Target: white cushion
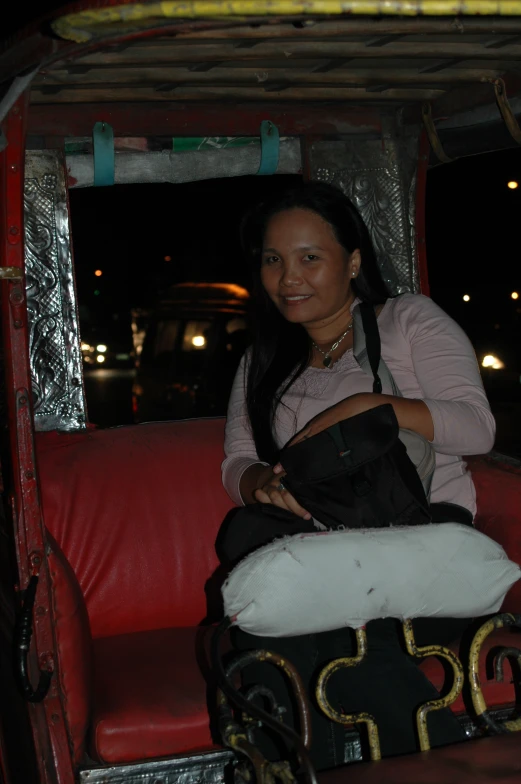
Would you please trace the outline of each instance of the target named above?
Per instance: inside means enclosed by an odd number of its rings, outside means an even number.
[[[359,628],[372,619],[388,617],[400,618],[437,617],[469,618],[498,612],[507,591],[521,576],[521,569],[509,559],[500,545],[471,527],[454,523],[425,526],[341,531],[300,534],[276,540],[249,555],[233,569],[223,587],[225,613],[242,629],[255,635],[282,637],[321,632],[343,627]]]

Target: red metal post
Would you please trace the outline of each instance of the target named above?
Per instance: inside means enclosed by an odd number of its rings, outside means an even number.
[[[0,155],[0,266],[20,270],[22,277],[1,281],[2,322],[11,465],[11,503],[19,576],[19,589],[24,591],[32,574],[40,574],[34,617],[34,638],[31,666],[33,673],[46,668],[54,671],[49,691],[43,702],[29,706],[41,784],[73,784],[74,778],[63,707],[58,682],[56,648],[52,619],[53,613],[51,590],[45,547],[45,536],[40,501],[34,443],[28,339],[28,329],[24,271],[23,197],[27,96],[22,96],[12,108],[3,126],[8,145]]]
[[[422,130],[419,142],[419,149],[417,173],[416,196],[415,223],[416,249],[420,288],[421,293],[429,297],[430,290],[429,286],[427,261],[426,240],[426,217],[425,212],[427,171],[430,151],[430,147],[426,132]]]

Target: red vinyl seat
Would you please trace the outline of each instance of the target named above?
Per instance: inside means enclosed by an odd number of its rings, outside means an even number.
[[[220,466],[223,456],[224,419],[211,419],[149,424],[76,433],[41,433],[37,435],[38,459],[45,523],[52,536],[51,570],[58,651],[60,688],[65,702],[72,753],[76,764],[81,763],[87,743],[90,756],[107,763],[123,763],[211,748],[214,741],[208,710],[210,696],[201,625],[219,599],[218,581],[210,580],[218,565],[214,549],[217,530],[233,505],[221,485]],[[503,468],[476,457],[470,462],[478,493],[478,527],[503,544],[513,559],[520,562],[519,512],[514,508],[515,499],[521,500],[521,475],[513,469]],[[513,688],[507,676],[503,684],[488,683],[483,669],[484,696],[489,706],[513,703]],[[421,666],[439,688],[445,674],[432,658]],[[516,586],[507,597],[507,609],[521,608],[521,586]],[[505,638],[505,631],[488,639],[485,651]],[[461,699],[454,709],[464,710]]]
[[[69,578],[54,585],[56,607],[61,609],[60,678],[70,715],[68,724],[76,763],[80,761],[88,736],[90,756],[108,762],[127,762],[209,748],[212,744],[203,664],[204,652],[198,645],[198,628],[220,592],[206,585],[218,565],[214,548],[216,533],[232,505],[221,484],[220,467],[223,457],[223,419],[211,419],[143,425],[78,433],[39,433],[37,443],[45,522],[66,565]],[[85,651],[85,661],[92,661],[93,694],[90,699],[86,673],[78,668],[78,639],[85,649],[85,624],[91,649]],[[83,626],[78,629],[76,598],[84,596]],[[66,638],[67,621],[75,644]]]
[[[213,744],[209,723],[207,684],[203,675],[204,665],[201,661],[203,646],[197,626],[157,630],[97,639],[94,643],[94,696],[93,700],[91,754],[105,763],[126,762],[147,758],[171,756],[183,751],[192,751],[211,748]]]

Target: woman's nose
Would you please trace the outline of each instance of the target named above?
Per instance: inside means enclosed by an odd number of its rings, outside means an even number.
[[[284,286],[288,287],[302,284],[302,277],[300,269],[294,264],[289,263],[285,263],[282,270],[281,282]]]

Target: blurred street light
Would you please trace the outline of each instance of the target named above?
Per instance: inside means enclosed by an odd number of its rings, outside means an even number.
[[[100,344],[96,346],[96,350],[100,353],[105,353],[107,350],[107,346],[104,344]]]
[[[464,302],[469,302],[470,300],[470,296],[467,294],[466,293],[463,297]]]
[[[101,277],[103,273],[102,270],[98,269],[94,271],[94,273],[96,277]]]
[[[510,189],[514,190],[518,188],[519,187],[519,183],[516,181],[510,181],[507,183],[507,187]]]
[[[515,291],[511,293],[511,297],[513,300],[517,300],[519,297],[519,293]]]
[[[196,347],[202,347],[205,345],[206,341],[205,337],[201,335],[197,335],[199,336],[194,336],[192,339],[192,344]]]
[[[504,369],[505,367],[504,363],[500,359],[493,355],[486,355],[483,359],[481,363],[484,368],[488,368],[496,370]]]
[[[96,359],[98,363],[104,363],[105,361],[105,357],[101,354],[99,354]]]

